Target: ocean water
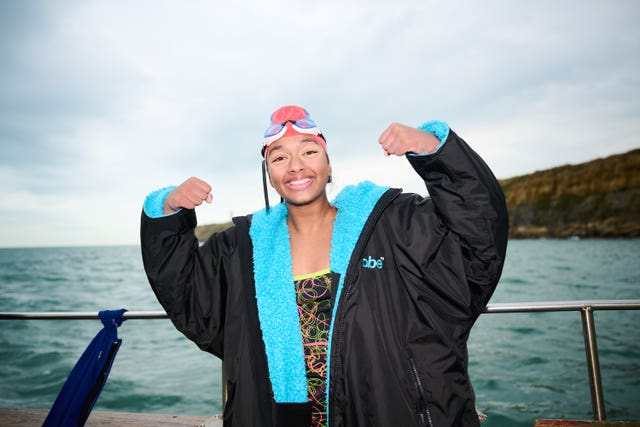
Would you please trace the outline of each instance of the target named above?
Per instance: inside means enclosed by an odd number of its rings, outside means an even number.
[[[474,328],[469,343],[470,371],[476,393],[478,409],[488,415],[487,427],[530,426],[536,418],[563,418],[590,419],[592,414],[580,316],[578,312],[553,313],[483,314]],[[115,247],[0,249],[0,311],[98,311],[103,309],[156,310],[161,309],[148,285],[143,271],[139,246]],[[95,407],[100,410],[208,415],[222,412],[220,361],[199,349],[175,330],[169,320],[145,320],[129,319],[117,330],[123,342],[106,385]],[[503,277],[491,303],[599,299],[640,299],[640,240],[510,240]],[[0,407],[49,408],[72,367],[95,334],[102,328],[99,320],[0,320]],[[596,311],[595,318],[607,416],[608,420],[640,420],[640,311]]]

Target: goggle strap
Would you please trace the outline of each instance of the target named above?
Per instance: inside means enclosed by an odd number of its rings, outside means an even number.
[[[267,179],[266,174],[266,160],[262,160],[262,174],[263,188],[265,204],[266,211],[269,212],[270,208],[269,200],[268,195]]]

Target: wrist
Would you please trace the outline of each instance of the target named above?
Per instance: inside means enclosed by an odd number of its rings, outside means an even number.
[[[424,123],[416,128],[422,131],[426,132],[436,138],[436,144],[433,148],[427,152],[419,153],[415,153],[411,155],[418,156],[426,156],[437,153],[441,149],[448,137],[449,133],[449,126],[445,122],[434,120]]]
[[[165,201],[167,197],[175,188],[174,186],[170,186],[155,191],[149,194],[146,198],[144,204],[144,213],[151,218],[158,218],[166,215],[164,211],[164,207]]]
[[[169,215],[174,213],[178,210],[172,207],[169,201],[169,196],[166,197],[163,203],[163,214],[165,215]]]
[[[441,145],[445,142],[448,136],[449,132],[449,126],[444,122],[436,120],[432,120],[422,124],[417,128],[421,130],[431,134],[438,138]]]

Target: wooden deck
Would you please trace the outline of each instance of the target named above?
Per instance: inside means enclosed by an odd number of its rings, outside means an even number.
[[[166,414],[146,414],[140,413],[118,412],[92,411],[84,427],[190,427],[222,427],[222,418],[218,416],[209,417],[205,416],[174,415]],[[0,409],[0,426],[5,427],[40,427],[48,413],[48,409],[1,408]]]
[[[640,422],[616,421],[597,421],[575,420],[540,419],[534,422],[534,427],[640,427]]]
[[[222,427],[222,417],[218,415],[209,417],[203,416],[156,414],[120,412],[92,411],[84,427]],[[0,408],[0,427],[40,427],[48,413],[48,409]],[[640,422],[618,421],[599,421],[544,419],[534,420],[533,427],[640,427]]]

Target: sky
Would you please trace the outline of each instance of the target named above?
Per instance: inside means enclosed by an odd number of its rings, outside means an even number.
[[[199,224],[221,222],[263,208],[260,167],[262,135],[275,108],[291,104],[307,108],[326,136],[334,174],[328,193],[331,200],[343,187],[366,179],[426,195],[425,186],[403,157],[385,157],[376,140],[392,121],[415,126],[432,119],[444,120],[480,154],[499,179],[629,151],[640,146],[640,1],[427,1],[173,1],[4,1],[0,4],[0,247],[82,246],[138,244],[141,207],[148,192],[197,176],[212,184],[213,203],[196,208]]]

